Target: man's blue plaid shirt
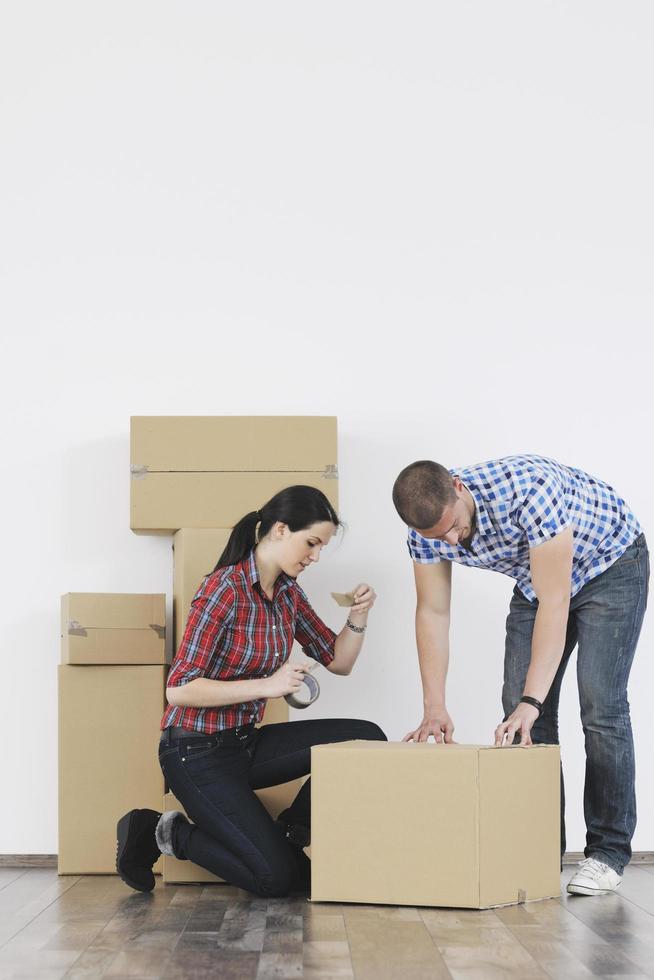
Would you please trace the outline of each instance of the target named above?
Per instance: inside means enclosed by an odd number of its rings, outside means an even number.
[[[452,546],[441,540],[426,538],[409,528],[408,545],[411,556],[417,563],[434,563],[445,560],[501,572],[515,579],[520,590],[530,601],[536,598],[531,582],[529,549],[549,540],[569,526],[573,527],[574,545],[571,596],[613,564],[642,531],[634,514],[612,487],[581,470],[536,455],[515,455],[449,471],[458,477],[473,497],[476,508],[476,526],[469,551],[461,545]]]

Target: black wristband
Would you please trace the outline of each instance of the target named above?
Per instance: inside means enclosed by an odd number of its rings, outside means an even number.
[[[543,704],[537,699],[533,697],[525,695],[521,697],[520,702],[523,702],[529,704],[537,709],[539,713],[539,719],[543,712]]]

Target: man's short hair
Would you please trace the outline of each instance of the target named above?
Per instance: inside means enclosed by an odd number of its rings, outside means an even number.
[[[428,460],[421,460],[411,464],[401,471],[395,482],[393,489],[393,502],[400,517],[409,526],[416,529],[430,529],[438,523],[446,506],[453,503],[456,499],[452,476],[446,468],[435,462]]]

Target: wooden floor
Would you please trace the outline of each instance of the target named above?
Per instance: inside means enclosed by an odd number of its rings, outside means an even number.
[[[302,898],[259,900],[228,886],[165,886],[159,882],[150,896],[133,892],[112,876],[58,877],[54,870],[0,868],[0,980],[54,978],[161,978],[183,980],[218,977],[222,980],[261,980],[304,977],[319,980],[419,980],[441,978],[475,980],[553,978],[557,980],[654,978],[654,865],[628,868],[619,894],[594,898],[570,897],[485,912],[367,906],[312,904]],[[568,882],[574,868],[565,868],[561,884]]]

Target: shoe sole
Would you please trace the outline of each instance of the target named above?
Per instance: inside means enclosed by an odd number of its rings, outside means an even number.
[[[117,827],[117,846],[116,869],[119,876],[126,884],[135,890],[146,893],[152,891],[154,886],[150,887],[145,887],[132,879],[125,873],[121,867],[121,860],[128,840],[131,814],[127,814],[119,820]]]
[[[567,891],[569,894],[587,896],[597,896],[610,894],[616,891],[620,883],[614,887],[616,888],[602,889],[594,889],[583,886],[568,886]]]

